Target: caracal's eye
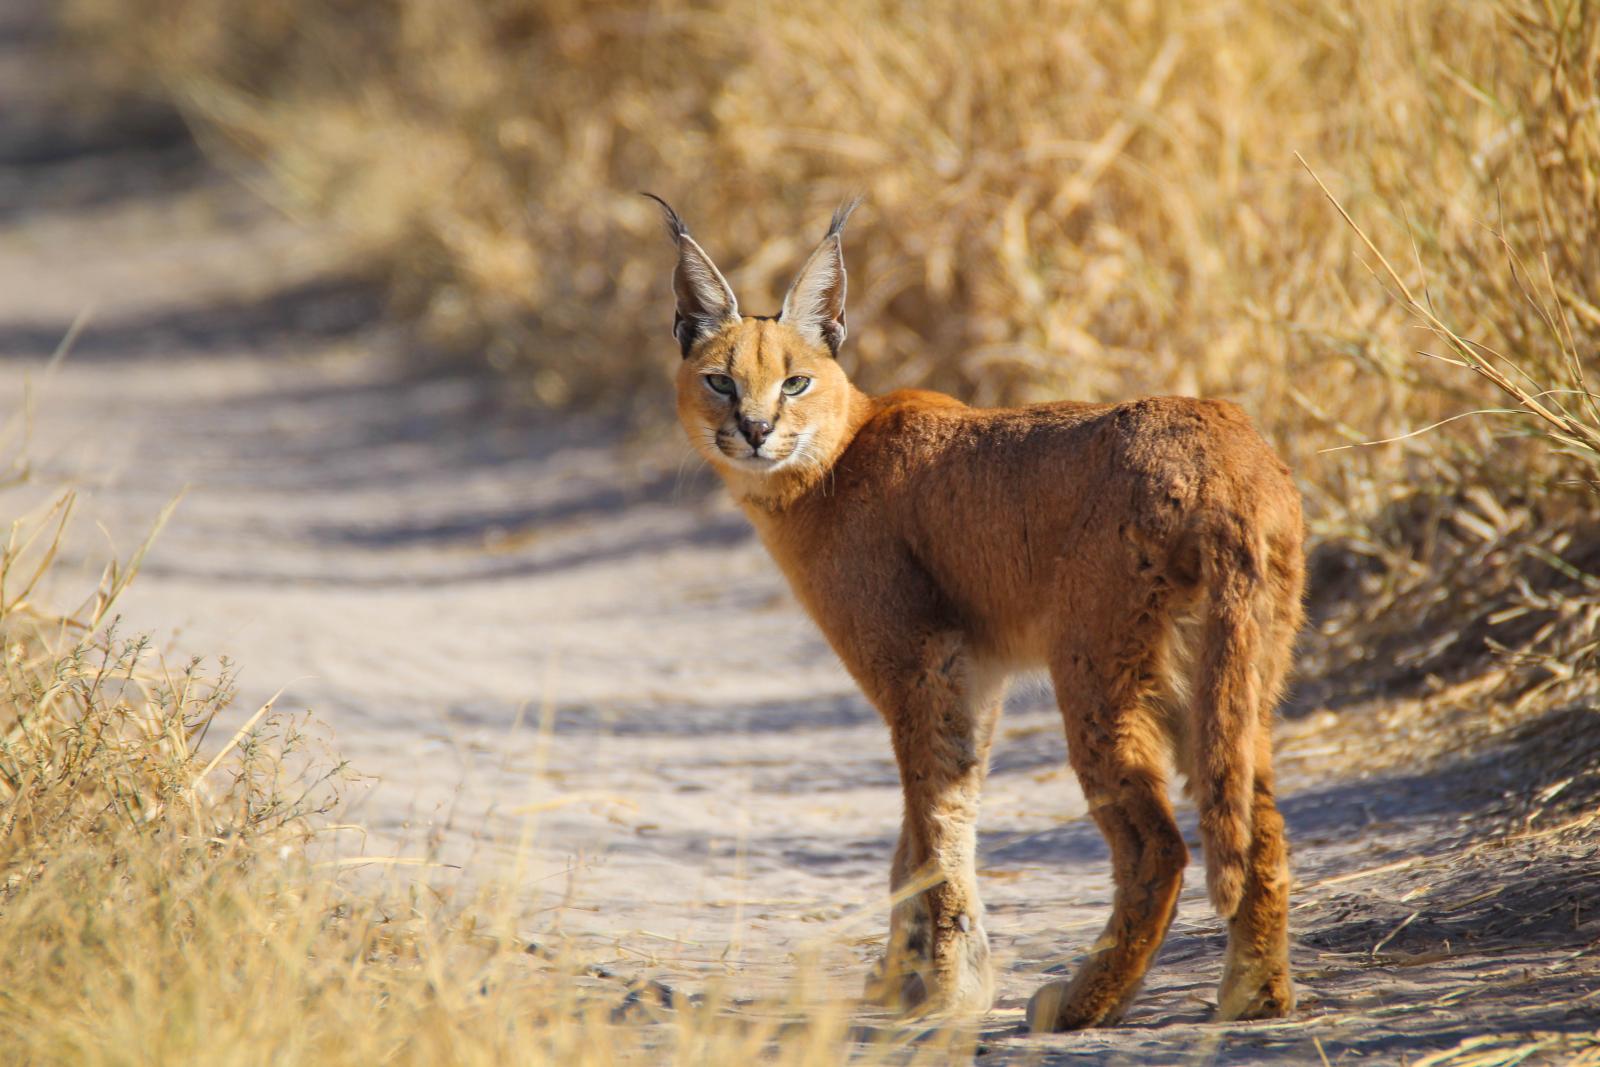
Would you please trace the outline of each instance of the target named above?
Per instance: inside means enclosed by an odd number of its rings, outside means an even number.
[[[787,378],[782,385],[782,391],[785,395],[793,397],[798,396],[805,392],[811,384],[812,379],[805,376],[798,375]]]
[[[704,376],[707,386],[714,392],[723,396],[732,396],[736,391],[736,386],[732,378],[723,374],[709,374]]]

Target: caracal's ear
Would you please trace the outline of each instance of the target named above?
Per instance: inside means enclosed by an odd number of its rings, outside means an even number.
[[[834,215],[826,235],[801,269],[784,300],[778,320],[791,326],[812,343],[826,346],[835,357],[847,334],[845,313],[846,273],[842,253],[842,231],[851,213],[860,202],[858,197],[841,205]]]
[[[736,298],[725,279],[712,260],[690,236],[683,221],[666,201],[649,193],[643,193],[662,207],[670,231],[677,245],[679,256],[673,275],[673,282],[676,304],[673,332],[679,342],[683,356],[687,357],[696,341],[739,319]]]

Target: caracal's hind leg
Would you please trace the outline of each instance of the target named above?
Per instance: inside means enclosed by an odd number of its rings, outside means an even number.
[[[1288,959],[1288,919],[1290,879],[1283,820],[1275,804],[1272,785],[1270,736],[1263,730],[1257,744],[1255,781],[1252,802],[1252,835],[1243,894],[1239,906],[1228,922],[1229,935],[1216,1016],[1219,1021],[1285,1017],[1295,1006]]]
[[[1050,667],[1065,721],[1070,758],[1094,818],[1110,846],[1115,888],[1112,917],[1072,979],[1048,983],[1035,994],[1028,1006],[1028,1023],[1034,1031],[1061,1031],[1115,1023],[1135,996],[1175,914],[1187,853],[1167,797],[1167,753],[1163,734],[1150,705],[1151,672],[1160,664],[1156,641],[1146,639],[1154,624],[1132,621],[1125,627],[1100,632],[1116,634],[1119,647],[1092,654],[1089,645],[1064,648]]]
[[[942,631],[909,641],[889,671],[879,670],[871,695],[888,721],[901,778],[905,807],[901,835],[891,871],[891,886],[898,901],[891,914],[889,945],[883,962],[869,979],[867,994],[872,1001],[902,1010],[924,1009],[966,1014],[986,1012],[993,1001],[993,976],[975,873],[976,819],[1003,679],[976,666],[959,634]]]
[[[1275,804],[1271,738],[1274,715],[1290,664],[1295,634],[1301,622],[1299,557],[1297,549],[1276,560],[1270,589],[1277,602],[1265,615],[1259,667],[1261,674],[1261,717],[1256,734],[1252,812],[1252,835],[1243,894],[1238,908],[1229,921],[1229,938],[1218,1002],[1217,1018],[1224,1021],[1280,1017],[1290,1013],[1295,1002],[1288,960],[1288,923],[1290,876],[1283,820]]]

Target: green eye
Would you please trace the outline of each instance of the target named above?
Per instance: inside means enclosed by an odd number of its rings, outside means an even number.
[[[812,379],[808,377],[798,375],[787,378],[782,385],[782,392],[788,396],[797,396],[805,392],[810,386]]]
[[[732,396],[736,390],[735,382],[729,376],[722,374],[710,374],[705,376],[705,381],[710,389],[720,395],[727,396]]]

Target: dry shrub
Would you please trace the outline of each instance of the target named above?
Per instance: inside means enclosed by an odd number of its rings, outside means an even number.
[[[68,493],[47,507],[15,520],[0,553],[0,644],[6,655],[0,690],[0,949],[13,963],[0,1015],[4,1046],[14,1062],[161,1062],[175,1052],[197,1057],[203,1047],[196,1014],[178,1005],[230,991],[230,968],[208,955],[246,932],[257,935],[228,947],[235,955],[263,949],[262,933],[241,916],[269,921],[295,909],[276,882],[280,854],[298,853],[309,836],[307,819],[320,811],[318,787],[340,768],[307,778],[296,756],[303,737],[291,720],[258,714],[211,759],[202,759],[198,746],[233,696],[228,665],[209,677],[198,660],[171,671],[144,639],[119,639],[111,612],[143,556],[142,548],[125,567],[110,563],[82,607],[62,614],[43,609],[33,599],[47,582],[74,504]],[[169,986],[180,1004],[161,1000]]]
[[[210,852],[210,843],[275,836],[289,830],[306,812],[286,805],[263,781],[261,731],[242,732],[246,766],[222,768],[221,759],[202,765],[196,748],[218,713],[232,701],[231,675],[226,664],[218,675],[208,678],[197,660],[174,672],[152,652],[146,639],[120,640],[109,612],[137,569],[142,550],[128,567],[109,564],[92,595],[79,610],[61,615],[42,611],[29,599],[49,573],[75,502],[69,492],[42,512],[14,521],[8,542],[0,548],[0,640],[5,650],[4,676],[0,680],[0,864],[5,871],[7,892],[15,893],[61,858],[85,848],[104,861],[104,844],[127,835],[166,834],[188,849]],[[277,757],[295,750],[297,736],[291,729],[272,750]],[[278,732],[286,724],[271,719],[267,731]]]

